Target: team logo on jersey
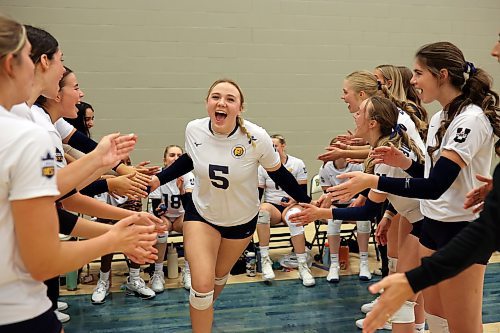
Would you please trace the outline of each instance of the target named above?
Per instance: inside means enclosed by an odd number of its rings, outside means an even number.
[[[63,163],[63,154],[56,146],[55,159],[57,163]]]
[[[462,129],[464,128],[458,128],[457,131],[457,133],[454,139],[454,141],[458,143],[462,143],[465,142],[466,139],[471,130],[468,128]]]
[[[245,147],[241,145],[237,145],[233,147],[231,153],[234,158],[239,159],[243,157],[245,155],[246,151]]]
[[[257,140],[252,134],[251,137],[248,142],[250,144],[252,144],[252,141],[257,141]]]
[[[46,157],[42,157],[41,169],[43,177],[52,178],[55,174],[55,166],[54,157],[50,155],[50,154],[48,151]]]

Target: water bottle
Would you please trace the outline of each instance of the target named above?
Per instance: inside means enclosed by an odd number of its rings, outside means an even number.
[[[256,257],[255,252],[246,252],[245,256],[246,262],[246,275],[252,277],[256,276]]]
[[[323,252],[323,256],[322,261],[323,265],[328,266],[330,265],[330,251],[328,242],[325,242]]]
[[[66,273],[66,289],[69,291],[73,291],[77,289],[77,283],[78,271],[74,271]]]
[[[167,253],[167,275],[169,279],[173,279],[178,278],[178,255],[173,243],[169,247]]]

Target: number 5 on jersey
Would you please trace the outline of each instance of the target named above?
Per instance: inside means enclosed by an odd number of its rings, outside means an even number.
[[[211,180],[212,185],[218,188],[223,189],[227,189],[229,186],[229,180],[222,175],[228,175],[229,171],[229,170],[228,166],[215,165],[209,164],[209,177]]]

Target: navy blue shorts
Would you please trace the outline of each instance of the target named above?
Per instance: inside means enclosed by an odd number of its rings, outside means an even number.
[[[194,205],[189,205],[185,209],[184,219],[184,223],[191,221],[198,221],[203,222],[209,225],[215,229],[221,234],[222,238],[229,239],[243,239],[253,235],[256,229],[258,214],[250,221],[244,224],[234,226],[222,227],[209,222],[200,215],[196,209]]]
[[[442,222],[425,217],[422,221],[422,225],[420,239],[420,244],[432,250],[437,251],[443,247],[464,228],[470,224],[475,222],[468,222],[464,221],[460,222]],[[480,260],[475,263],[485,265],[488,263],[488,259]]]
[[[279,210],[282,215],[283,211],[288,207],[286,207],[278,204],[270,203],[268,203],[272,205]]]
[[[419,239],[420,239],[421,234],[422,226],[424,219],[417,221],[411,224],[412,225],[412,229],[410,233]]]
[[[49,309],[44,313],[34,318],[19,322],[11,324],[4,325],[0,325],[0,333],[60,333],[62,329],[62,325],[57,318],[53,310]]]

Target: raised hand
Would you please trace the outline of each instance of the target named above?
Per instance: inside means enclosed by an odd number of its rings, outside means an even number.
[[[478,213],[482,211],[484,207],[484,201],[487,195],[493,188],[492,178],[487,177],[477,174],[476,177],[479,181],[486,183],[479,187],[475,188],[466,194],[466,199],[464,203],[464,209],[467,209],[473,207],[473,212]]]
[[[410,167],[412,162],[409,158],[404,155],[402,151],[397,148],[390,142],[390,146],[382,146],[374,148],[369,155],[375,160],[373,160],[375,164],[385,164],[391,166],[400,168],[405,170]]]
[[[332,193],[333,200],[337,200],[340,202],[347,202],[357,194],[363,190],[367,188],[376,188],[378,181],[378,176],[373,175],[364,173],[359,171],[355,171],[342,174],[336,177],[339,179],[348,179],[348,181],[338,185],[328,188],[327,191]]]
[[[160,171],[162,169],[158,166],[146,166],[150,163],[152,163],[149,161],[142,161],[133,168],[135,168],[137,172],[150,176],[154,175]]]
[[[319,155],[317,158],[325,163],[329,161],[333,161],[337,159],[345,157],[344,156],[344,150],[334,146],[331,146],[324,148],[328,151]]]
[[[122,196],[126,196],[130,198],[144,198],[149,194],[146,192],[147,186],[147,182],[146,184],[139,182],[134,179],[136,173],[132,174],[124,175],[107,179],[108,187],[110,192],[117,195]]]
[[[414,294],[404,273],[395,273],[370,286],[369,289],[372,294],[378,293],[382,290],[384,290],[373,309],[373,310],[368,313],[363,323],[363,333],[370,333],[375,332],[378,328],[383,327],[384,323],[398,310],[405,301],[411,298]]]
[[[102,138],[96,148],[90,153],[99,158],[101,163],[102,167],[107,168],[111,168],[117,165],[120,161],[125,159],[134,148],[138,137],[134,134],[130,134],[121,136],[119,133],[113,133]]]
[[[290,215],[290,221],[298,226],[303,226],[308,224],[316,220],[321,219],[327,219],[332,217],[331,208],[320,208],[313,204],[300,203],[299,205],[303,208],[300,212]]]

